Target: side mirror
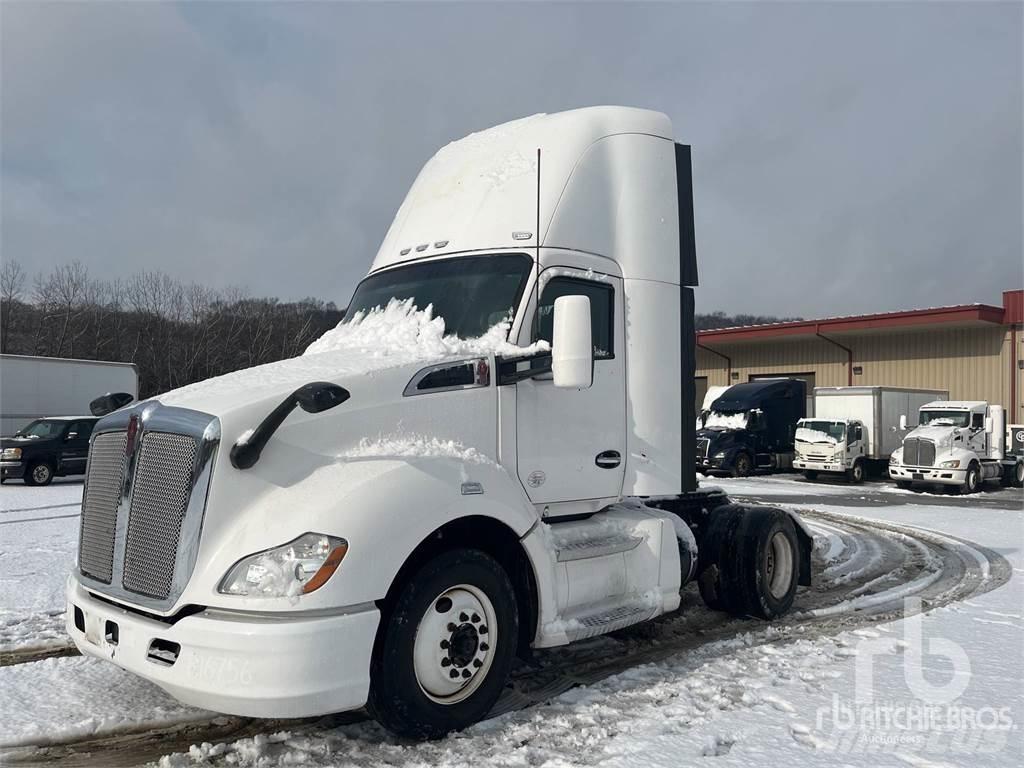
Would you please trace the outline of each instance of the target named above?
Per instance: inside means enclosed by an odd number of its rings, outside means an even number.
[[[984,428],[986,433],[991,434],[994,426],[992,417],[985,417],[984,424]]]
[[[906,431],[908,427],[907,426],[907,416],[902,414],[899,418],[899,427],[900,431]]]
[[[580,295],[558,297],[554,304],[552,351],[552,367],[554,386],[561,388],[587,389],[592,385],[593,371],[593,347],[591,333],[591,311],[589,297]]]
[[[97,417],[104,416],[123,407],[133,401],[134,397],[128,393],[121,392],[117,393],[108,393],[96,398],[90,402],[89,408],[92,415]]]
[[[76,432],[69,432],[65,437],[65,441],[70,441],[78,438],[78,433]]]

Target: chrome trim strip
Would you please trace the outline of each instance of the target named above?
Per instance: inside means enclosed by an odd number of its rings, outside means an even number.
[[[480,357],[461,360],[451,361],[432,365],[419,370],[408,383],[403,391],[403,397],[413,396],[486,387],[490,386],[490,360],[485,357]],[[473,384],[438,387],[434,387],[427,389],[418,389],[420,382],[429,375],[434,372],[466,365],[473,366],[475,382]],[[481,362],[488,367],[487,381],[480,383],[477,371]]]

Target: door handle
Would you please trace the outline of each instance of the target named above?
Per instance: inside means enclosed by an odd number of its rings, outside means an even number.
[[[616,468],[621,462],[621,456],[618,451],[610,450],[599,453],[595,458],[595,464],[601,468]]]

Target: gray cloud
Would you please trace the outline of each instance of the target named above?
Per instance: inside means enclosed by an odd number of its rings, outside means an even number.
[[[816,316],[997,299],[1001,290],[1022,286],[1022,7],[1016,3],[492,5],[446,4],[5,4],[1,7],[2,60],[0,248],[33,271],[78,258],[97,274],[160,268],[181,278],[288,298],[314,295],[344,304],[369,263],[409,183],[430,154],[452,138],[522,115],[604,102],[658,108],[672,116],[678,136],[694,146],[701,309]]]

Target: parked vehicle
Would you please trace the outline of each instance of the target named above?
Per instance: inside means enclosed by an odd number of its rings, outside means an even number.
[[[514,656],[611,632],[679,608],[681,585],[696,578],[706,602],[717,609],[770,619],[788,611],[798,584],[810,584],[810,538],[794,515],[775,508],[731,504],[721,491],[697,490],[693,454],[695,256],[689,147],[676,144],[668,117],[644,110],[604,107],[526,118],[445,146],[420,172],[341,324],[299,358],[243,371],[171,392],[108,416],[96,428],[84,497],[80,557],[68,585],[68,631],[82,653],[110,660],[196,706],[249,716],[298,717],[367,707],[391,731],[417,737],[438,736],[485,717],[504,687]]]
[[[767,379],[731,386],[712,403],[710,410],[702,419],[703,427],[696,433],[697,467],[704,474],[728,473],[735,477],[745,477],[757,470],[791,469],[794,456],[794,438],[797,421],[806,415],[806,383],[797,379]]]
[[[127,363],[2,354],[0,358],[0,435],[9,436],[33,420],[51,417],[74,417],[89,413],[89,402],[103,392],[127,392],[135,399],[138,395],[138,373],[133,363]]]
[[[878,386],[856,386],[852,387],[817,387],[813,390],[815,418],[802,418],[797,425],[795,445],[796,455],[793,466],[813,481],[820,473],[843,474],[850,482],[861,483],[870,469],[886,470],[891,452],[899,447],[906,432],[899,432],[900,416],[912,412],[928,402],[947,399],[949,392]]]
[[[130,403],[135,398],[127,393],[109,393],[93,400],[90,407],[94,416],[51,417],[33,420],[10,437],[0,438],[0,483],[10,479],[23,479],[26,485],[49,485],[53,478],[85,474],[91,435],[98,418]]]
[[[889,466],[890,477],[903,489],[924,484],[950,485],[963,493],[977,492],[985,480],[998,479],[1004,484],[1020,487],[1024,484],[1024,456],[1014,453],[1008,444],[1004,408],[981,401],[936,401],[925,404],[919,409],[917,426],[904,438],[902,446],[892,453]],[[901,427],[906,425],[906,415],[901,417]]]

